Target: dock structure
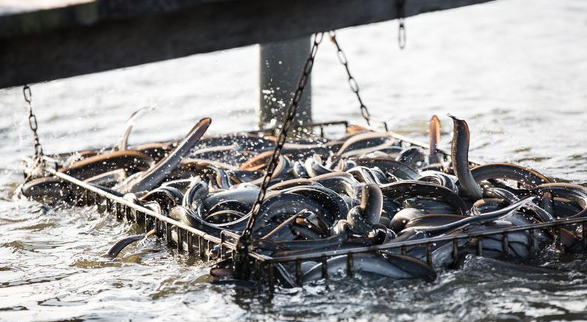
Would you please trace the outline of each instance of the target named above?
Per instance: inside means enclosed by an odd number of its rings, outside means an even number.
[[[372,23],[434,11],[454,8],[487,2],[493,0],[148,0],[31,0],[27,1],[11,0],[0,0],[0,88],[11,87],[98,72],[254,44],[275,42],[299,38],[313,33]]]

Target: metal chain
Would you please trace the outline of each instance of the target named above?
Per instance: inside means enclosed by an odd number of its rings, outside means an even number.
[[[398,41],[400,49],[404,49],[406,45],[406,38],[405,17],[405,1],[407,0],[396,0],[396,4],[397,8],[396,8],[398,16],[399,27],[398,32]]]
[[[334,44],[336,46],[338,59],[340,63],[344,66],[348,76],[348,81],[350,88],[355,94],[357,98],[360,105],[361,116],[365,119],[368,125],[371,125],[371,116],[369,111],[367,107],[364,103],[360,95],[360,89],[356,80],[352,75],[350,71],[347,58],[345,54],[339,44],[337,40],[335,31],[330,31],[329,34],[330,39]]]
[[[266,173],[264,177],[256,200],[252,208],[249,220],[241,238],[248,239],[251,237],[253,227],[263,201],[265,197],[267,188],[277,166],[281,152],[286,140],[289,131],[292,125],[298,106],[312,70],[318,47],[323,38],[323,33],[315,33],[313,39],[314,39],[309,56],[304,65],[301,76],[298,82],[296,91],[286,111],[286,117],[278,135],[276,147],[267,166]]]
[[[298,106],[312,70],[319,45],[323,38],[324,32],[314,34],[313,41],[309,56],[304,65],[301,76],[298,82],[296,91],[286,111],[286,117],[278,135],[277,142],[270,160],[267,166],[266,172],[261,185],[255,202],[251,210],[247,225],[237,243],[237,248],[233,263],[234,265],[234,276],[240,279],[248,279],[250,276],[250,266],[248,252],[252,237],[252,231],[256,221],[268,188],[271,179],[273,175],[287,137],[288,132],[292,125]]]
[[[24,100],[27,102],[29,113],[28,119],[30,128],[33,133],[34,143],[34,155],[32,167],[30,170],[29,175],[26,179],[28,180],[31,177],[41,174],[44,167],[44,160],[43,158],[44,154],[42,146],[39,139],[38,131],[38,124],[36,116],[33,111],[32,102],[32,93],[31,89],[27,84],[23,88],[23,92]]]
[[[32,93],[30,88],[27,84],[23,88],[23,92],[24,98],[28,105],[29,115],[28,119],[30,128],[32,130],[34,138],[34,154],[36,158],[43,157],[43,150],[39,140],[39,137],[37,132],[38,128],[38,124],[36,116],[33,111],[32,102]]]

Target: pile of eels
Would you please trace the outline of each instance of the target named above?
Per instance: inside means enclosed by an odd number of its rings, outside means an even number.
[[[470,135],[467,122],[452,116],[454,130],[450,155],[441,154],[437,147],[440,137],[440,121],[435,115],[430,122],[430,145],[428,150],[415,146],[405,147],[388,132],[379,132],[356,126],[349,127],[345,136],[338,139],[300,139],[286,142],[253,229],[253,248],[258,253],[275,258],[376,245],[441,236],[482,232],[567,218],[581,218],[587,214],[587,190],[581,186],[555,182],[532,169],[508,163],[472,164],[468,157]],[[205,136],[212,119],[202,118],[181,141],[127,146],[134,116],[129,121],[119,144],[113,148],[72,153],[63,163],[60,171],[114,194],[150,208],[216,237],[224,230],[240,234],[244,230],[276,142],[275,137],[244,133]],[[435,279],[435,268],[451,265],[454,244],[448,242],[431,245],[432,265],[427,264],[427,252],[421,247],[408,248],[405,254],[394,251],[375,251],[353,255],[354,271],[399,279],[410,278]],[[551,229],[536,229],[531,237],[527,231],[508,233],[508,255],[519,258],[529,257],[529,248],[540,250],[551,246],[555,239],[567,251],[574,252],[582,249],[580,227],[567,226],[554,233]],[[19,189],[24,196],[45,202],[74,201],[80,198],[81,190],[55,177],[42,177],[27,182]],[[500,257],[503,249],[502,235],[488,235],[482,242],[482,256]],[[321,262],[308,260],[301,264],[302,281],[307,282],[323,278]],[[276,275],[283,285],[296,286],[294,264],[276,264]],[[327,273],[333,274],[346,269],[346,255],[328,258]],[[457,245],[461,256],[478,253],[477,246],[462,238]],[[215,266],[211,271],[214,276],[231,275],[231,258]],[[129,242],[123,242],[109,252],[114,256]]]

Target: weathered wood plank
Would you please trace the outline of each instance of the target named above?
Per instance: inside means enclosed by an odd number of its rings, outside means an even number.
[[[98,0],[41,10],[28,7],[20,9],[4,5],[0,0],[0,88],[15,86],[103,71],[258,43],[264,43],[296,38],[319,31],[324,31],[394,19],[399,17],[394,0],[151,0]],[[406,0],[405,15],[409,16],[486,2],[493,0]]]

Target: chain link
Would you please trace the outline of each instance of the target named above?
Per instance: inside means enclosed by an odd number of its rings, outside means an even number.
[[[399,27],[398,32],[398,41],[400,49],[404,49],[406,45],[406,40],[407,34],[406,36],[405,19],[405,1],[407,0],[396,0],[396,4],[397,8],[396,8],[398,16]]]
[[[348,76],[348,81],[350,88],[355,94],[357,98],[360,105],[360,109],[362,117],[364,118],[368,125],[371,125],[371,116],[369,111],[367,107],[364,103],[360,95],[360,89],[358,84],[356,80],[352,75],[350,71],[347,58],[345,54],[339,44],[337,40],[335,31],[330,31],[329,34],[330,39],[336,47],[337,51],[337,55],[340,63],[344,66]]]
[[[27,180],[31,178],[36,176],[41,175],[44,168],[44,154],[42,146],[39,139],[38,131],[38,122],[36,116],[33,111],[32,100],[32,93],[31,89],[27,84],[23,88],[23,93],[24,99],[27,104],[29,113],[28,120],[30,129],[33,133],[34,145],[34,155],[33,162],[29,170],[29,174],[26,179]]]
[[[252,208],[250,217],[241,239],[248,241],[251,237],[253,228],[259,212],[272,176],[278,163],[282,148],[285,143],[288,133],[291,127],[300,101],[312,70],[319,45],[322,41],[324,33],[316,33],[313,37],[313,42],[309,56],[306,61],[293,98],[286,111],[286,116],[283,125],[280,130],[277,140],[276,146],[269,162],[256,200]]]
[[[252,238],[252,231],[256,221],[268,188],[271,179],[275,170],[289,131],[292,125],[298,106],[312,70],[319,45],[322,41],[324,32],[314,34],[313,38],[313,42],[309,56],[305,63],[302,73],[297,85],[297,88],[289,105],[286,111],[286,116],[277,138],[277,143],[267,167],[265,175],[261,184],[257,198],[251,210],[247,225],[237,243],[236,255],[233,259],[235,277],[241,279],[248,279],[250,276],[250,260],[248,253]]]

